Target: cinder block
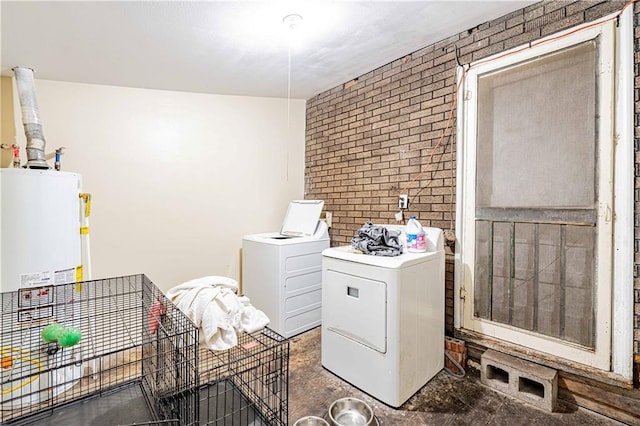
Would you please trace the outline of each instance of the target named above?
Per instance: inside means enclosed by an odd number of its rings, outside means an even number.
[[[489,387],[548,411],[553,411],[557,398],[557,371],[553,369],[506,354],[489,349],[481,357],[481,382]]]

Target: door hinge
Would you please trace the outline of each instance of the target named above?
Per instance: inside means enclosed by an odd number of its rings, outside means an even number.
[[[472,97],[472,91],[468,90],[465,90],[463,93],[463,99],[466,100],[470,100]]]
[[[459,298],[465,301],[467,292],[466,292],[465,288],[460,288],[459,293]]]
[[[607,203],[602,203],[602,209],[604,210],[603,214],[603,218],[605,222],[606,223],[610,223],[612,220],[612,210],[609,204]]]

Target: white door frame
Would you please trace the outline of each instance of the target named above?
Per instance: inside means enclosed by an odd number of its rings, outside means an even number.
[[[454,326],[494,336],[496,327],[527,339],[509,339],[519,344],[579,362],[606,371],[611,371],[628,379],[632,377],[633,363],[633,110],[633,9],[629,8],[620,18],[618,30],[610,20],[615,15],[536,41],[534,46],[519,47],[472,64],[468,70],[459,69],[459,82],[467,72],[476,75],[504,66],[508,56],[509,62],[524,60],[533,55],[541,55],[591,39],[602,34],[603,42],[615,46],[603,60],[610,65],[604,72],[613,73],[617,83],[615,89],[598,93],[600,104],[616,109],[615,122],[604,123],[599,132],[605,131],[614,138],[609,151],[609,160],[599,160],[600,166],[610,179],[598,179],[616,193],[615,201],[598,204],[598,226],[613,226],[613,241],[599,233],[598,248],[613,249],[613,264],[607,271],[597,270],[597,282],[611,282],[611,286],[598,286],[597,302],[598,318],[606,318],[596,322],[596,353],[560,340],[473,318],[473,280],[475,253],[475,200],[469,191],[475,191],[475,138],[466,135],[475,135],[476,123],[475,108],[470,111],[468,102],[475,102],[476,78],[465,78],[458,98],[457,147],[457,193],[455,273],[455,294],[460,295],[454,313]],[[618,59],[614,69],[614,54]],[[617,37],[619,42],[612,40]]]

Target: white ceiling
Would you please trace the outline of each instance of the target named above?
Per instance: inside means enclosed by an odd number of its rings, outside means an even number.
[[[2,0],[0,4],[1,22],[1,74],[10,77],[12,67],[23,66],[35,69],[35,78],[131,87],[223,94],[275,97],[287,97],[290,74],[290,97],[306,99],[431,44],[533,3],[533,1],[347,1],[314,0],[280,1],[136,1],[132,2],[46,1],[42,2]],[[283,17],[292,13],[300,14],[304,19],[297,30],[300,39],[291,49],[291,72],[288,67],[289,47]]]

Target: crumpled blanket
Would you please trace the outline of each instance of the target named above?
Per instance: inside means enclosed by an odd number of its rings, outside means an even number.
[[[403,251],[403,247],[399,240],[399,232],[390,230],[386,227],[373,225],[370,221],[363,225],[352,239],[352,247],[366,254],[372,255],[393,257],[401,255]]]
[[[265,327],[269,322],[269,318],[261,311],[252,306],[249,299],[244,296],[236,296],[239,287],[237,281],[227,277],[213,276],[207,276],[186,282],[168,290],[166,296],[199,327],[200,342],[212,350],[225,350],[237,345],[237,333],[244,332],[250,333]]]

